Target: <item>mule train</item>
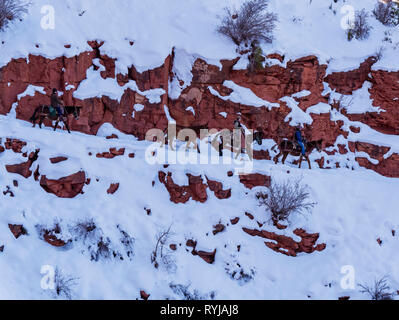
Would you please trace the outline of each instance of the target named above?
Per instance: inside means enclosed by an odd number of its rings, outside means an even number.
[[[36,124],[37,120],[38,122],[40,129],[45,118],[52,121],[56,121],[54,127],[54,131],[56,131],[59,121],[63,122],[69,133],[71,133],[68,122],[68,116],[72,114],[77,121],[80,116],[80,112],[83,107],[77,106],[67,106],[63,107],[65,113],[60,117],[51,106],[41,105],[35,109],[34,113],[30,119],[30,120],[35,128]]]
[[[246,153],[251,161],[253,160],[253,142],[257,142],[259,146],[262,145],[263,133],[260,129],[250,134],[245,134],[244,130],[235,130],[231,131],[226,129],[219,132],[210,129],[209,133],[199,138],[195,132],[199,129],[207,129],[206,127],[192,128],[184,128],[176,135],[176,124],[172,130],[165,129],[162,134],[158,135],[158,141],[161,141],[161,148],[165,143],[165,136],[170,149],[174,151],[174,141],[177,140],[186,143],[185,147],[186,151],[192,147],[200,153],[198,140],[211,137],[211,145],[215,150],[219,152],[219,156],[223,156],[223,150],[228,150],[235,154],[236,158],[242,153]],[[281,156],[283,156],[282,161],[284,165],[288,155],[299,157],[299,168],[301,168],[303,158],[305,158],[311,170],[311,165],[309,156],[315,148],[318,152],[322,152],[322,139],[313,141],[308,141],[304,142],[305,153],[303,154],[300,146],[295,140],[284,139],[270,149],[274,150],[278,146],[280,152],[273,157],[274,162],[277,164]],[[153,141],[153,136],[148,139]]]

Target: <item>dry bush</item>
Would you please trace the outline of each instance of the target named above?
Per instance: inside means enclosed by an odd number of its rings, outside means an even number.
[[[352,23],[351,27],[347,30],[347,35],[348,41],[350,41],[354,38],[361,40],[367,39],[369,37],[372,27],[369,25],[368,20],[369,15],[367,11],[364,9],[360,10],[362,11],[357,11],[355,15],[355,19]]]
[[[387,277],[385,276],[377,280],[376,279],[372,285],[362,284],[358,284],[361,288],[360,292],[368,294],[372,300],[392,300],[393,298],[393,294],[390,290],[390,288],[388,284],[387,283]]]
[[[29,3],[23,3],[22,1],[18,0],[0,0],[0,31],[2,31],[8,26],[9,22],[10,22],[16,19],[21,19],[23,14],[27,12],[27,9],[29,5]]]
[[[70,300],[73,298],[73,291],[72,287],[76,285],[77,285],[77,280],[79,279],[66,275],[64,275],[61,270],[57,267],[55,271],[54,280],[55,287],[54,289],[56,296]]]
[[[217,294],[213,291],[207,294],[202,294],[196,289],[190,291],[190,284],[186,285],[170,283],[169,286],[175,294],[179,296],[182,300],[214,300],[215,298],[215,294]]]
[[[391,1],[387,3],[378,2],[375,7],[373,11],[373,13],[377,20],[381,22],[383,25],[388,26],[395,26],[399,25],[399,3],[398,3]]]
[[[244,44],[249,45],[256,40],[271,43],[273,39],[273,35],[272,35],[277,19],[277,15],[266,11],[268,4],[268,0],[251,0],[242,4],[238,12],[234,12],[230,9],[226,8],[226,14],[217,30],[220,33],[232,39],[236,45]]]
[[[151,255],[151,261],[157,269],[159,266],[158,258],[160,258],[163,263],[167,265],[172,262],[167,254],[164,253],[164,249],[165,245],[168,241],[172,233],[171,232],[171,225],[169,228],[158,233],[157,237],[156,238],[156,244],[154,250]]]
[[[300,179],[296,180],[289,180],[280,183],[273,181],[267,193],[259,192],[256,194],[260,206],[264,206],[266,210],[271,212],[271,218],[274,223],[278,223],[280,221],[285,221],[293,214],[300,214],[306,211],[309,212],[314,207],[315,203],[309,201],[310,196],[307,185],[302,185]]]

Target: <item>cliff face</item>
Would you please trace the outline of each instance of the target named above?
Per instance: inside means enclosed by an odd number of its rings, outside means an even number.
[[[349,143],[338,144],[338,137],[348,138],[348,134],[356,134],[359,130],[355,126],[348,130],[348,123],[355,121],[362,123],[383,134],[399,135],[399,72],[388,72],[381,70],[370,70],[375,61],[372,57],[362,63],[358,69],[346,72],[333,73],[326,76],[327,65],[321,65],[314,55],[287,62],[285,67],[274,65],[253,74],[248,74],[246,70],[233,70],[238,60],[221,60],[222,69],[197,58],[192,67],[192,80],[190,84],[177,79],[183,89],[178,99],[172,100],[169,96],[169,84],[176,76],[173,71],[174,53],[167,57],[163,65],[155,69],[140,73],[132,65],[126,74],[116,74],[115,60],[101,53],[102,42],[88,42],[93,49],[71,58],[61,57],[52,60],[39,56],[30,55],[27,59],[14,59],[0,70],[0,114],[7,114],[14,107],[18,119],[29,120],[37,106],[50,103],[48,96],[53,86],[64,93],[63,100],[66,105],[79,105],[83,107],[79,121],[71,118],[71,129],[90,134],[96,134],[101,125],[108,122],[121,131],[144,140],[147,131],[153,128],[166,129],[168,122],[163,106],[167,106],[171,117],[176,120],[178,128],[188,127],[198,130],[202,128],[231,129],[238,112],[242,114],[242,121],[248,128],[263,131],[265,139],[273,139],[277,142],[283,138],[292,136],[292,128],[286,118],[291,113],[291,108],[283,98],[305,90],[310,94],[294,97],[298,107],[303,111],[314,105],[331,102],[329,94],[324,94],[326,84],[338,94],[350,95],[367,81],[371,83],[369,91],[373,106],[383,108],[383,112],[368,112],[356,114],[349,114],[339,108],[336,102],[331,104],[331,112],[317,113],[309,113],[313,121],[305,126],[304,133],[308,140],[323,139],[323,148],[326,154],[318,160],[320,166],[325,166],[329,163],[328,156],[352,154],[360,166],[367,167],[389,177],[399,177],[399,161],[397,153],[393,153],[388,157],[383,157],[391,148],[373,146],[359,149],[355,135]],[[114,79],[121,87],[133,79],[137,83],[138,93],[130,88],[125,90],[119,101],[106,96],[88,98],[83,100],[75,98],[73,94],[84,80],[88,69],[98,70],[97,59],[103,67],[100,74],[103,79]],[[225,81],[231,81],[241,87],[250,89],[256,96],[272,103],[278,103],[280,107],[256,107],[234,102],[229,97],[233,90],[226,86]],[[142,92],[152,89],[164,89],[159,104],[149,100]],[[31,95],[23,95],[29,86],[43,87],[46,95],[38,91]],[[356,157],[355,152],[364,152],[374,159],[379,160],[378,164],[371,163],[364,155]],[[332,120],[332,110],[339,112],[346,120]],[[140,111],[134,110],[135,103],[145,107]],[[284,57],[273,55],[274,59],[282,61]]]

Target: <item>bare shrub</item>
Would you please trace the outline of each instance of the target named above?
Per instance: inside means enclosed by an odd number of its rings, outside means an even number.
[[[103,259],[109,259],[113,258],[123,260],[126,258],[132,260],[134,255],[133,248],[134,239],[117,224],[117,228],[122,236],[119,241],[127,255],[122,254],[108,236],[106,236],[101,228],[97,226],[95,222],[91,219],[78,221],[75,225],[70,227],[70,233],[74,236],[74,241],[81,242],[88,251],[91,260],[96,262]]]
[[[175,294],[182,298],[184,300],[214,300],[215,298],[215,293],[216,292],[212,291],[208,294],[202,294],[196,289],[194,289],[191,293],[189,289],[191,284],[187,285],[186,285],[170,283],[169,286]]]
[[[310,196],[307,185],[302,185],[300,179],[296,180],[288,180],[281,183],[273,181],[269,189],[268,193],[260,192],[256,194],[260,206],[264,206],[266,210],[271,212],[271,218],[274,223],[278,223],[280,221],[285,221],[293,214],[299,214],[306,211],[309,212],[314,207],[315,203],[309,201]]]
[[[217,30],[220,33],[232,39],[233,42],[237,45],[244,43],[248,45],[255,40],[271,43],[274,39],[272,34],[277,20],[277,15],[269,12],[265,12],[268,6],[268,0],[251,0],[242,4],[238,12],[232,12],[231,8],[226,8],[226,14]]]
[[[134,254],[134,243],[135,239],[129,235],[126,231],[122,230],[120,226],[119,225],[117,226],[121,234],[121,236],[120,241],[124,248],[127,256],[130,260],[133,258]]]
[[[158,258],[160,258],[162,262],[166,263],[166,264],[170,263],[170,260],[168,255],[164,253],[164,247],[165,245],[168,241],[171,235],[171,226],[169,226],[169,228],[158,233],[156,237],[156,243],[155,248],[151,255],[151,261],[157,269],[159,266]]]
[[[74,278],[68,275],[64,275],[61,270],[57,267],[56,268],[54,276],[54,285],[55,285],[54,289],[56,296],[70,300],[73,298],[73,291],[72,287],[78,284],[77,283],[78,278]]]
[[[364,284],[359,284],[360,289],[361,288],[360,292],[368,294],[372,300],[392,300],[394,294],[390,291],[390,287],[387,283],[388,278],[385,276],[377,280],[376,279],[372,285]]]
[[[27,12],[27,9],[29,5],[29,3],[23,3],[22,1],[18,0],[0,0],[0,31],[2,31],[7,27],[10,22],[17,19],[21,19],[23,14]]]
[[[347,31],[347,35],[348,41],[350,41],[354,38],[361,40],[367,39],[369,37],[372,27],[369,25],[368,20],[369,15],[367,11],[364,9],[361,10],[356,12],[354,21],[352,22],[350,27]]]
[[[81,239],[84,241],[88,238],[92,238],[90,237],[94,236],[97,227],[93,219],[90,219],[86,220],[82,220],[77,222],[75,226],[72,227],[72,233],[75,234],[77,239]]]
[[[397,3],[393,1],[390,1],[386,3],[380,2],[377,3],[373,11],[373,13],[377,20],[381,22],[383,25],[388,26],[395,26],[399,25],[399,3]]]

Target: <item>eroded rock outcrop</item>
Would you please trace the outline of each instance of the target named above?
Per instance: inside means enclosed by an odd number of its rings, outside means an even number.
[[[264,230],[262,230],[243,228],[243,231],[247,233],[252,236],[258,236],[267,239],[275,241],[273,242],[269,241],[265,242],[266,246],[275,251],[284,254],[284,255],[296,257],[298,253],[312,253],[315,251],[321,251],[326,248],[326,244],[316,244],[319,237],[319,233],[311,234],[307,233],[304,229],[296,229],[293,233],[301,238],[300,242],[295,241],[293,238]]]
[[[223,184],[220,182],[211,180],[206,177],[207,183],[211,191],[214,192],[215,196],[219,199],[227,199],[231,197],[231,189],[223,190]]]
[[[29,156],[27,161],[19,164],[9,165],[5,165],[6,169],[8,172],[18,174],[26,178],[30,177],[32,174],[32,170],[31,172],[30,168],[34,162],[38,159],[38,156],[39,150],[34,151],[36,152],[31,152]]]
[[[203,183],[203,180],[201,176],[194,176],[190,174],[186,174],[188,178],[189,182],[188,186],[180,186],[175,183],[172,178],[172,173],[165,174],[164,172],[160,171],[158,174],[159,181],[164,184],[170,195],[170,200],[175,203],[185,203],[191,199],[191,198],[195,201],[202,202],[206,202],[208,197],[206,191],[207,185]]]
[[[86,181],[85,172],[81,171],[66,177],[56,180],[49,179],[44,175],[41,176],[40,182],[40,186],[48,193],[52,193],[58,197],[63,198],[73,198],[82,192],[84,186]]]
[[[240,182],[246,186],[244,187],[251,189],[258,186],[269,187],[271,184],[271,177],[269,176],[257,173],[253,173],[255,174],[250,174],[240,175]]]
[[[11,224],[8,225],[11,232],[17,240],[20,236],[24,235],[27,235],[28,233],[26,229],[25,229],[23,225]]]
[[[365,81],[371,82],[370,94],[374,106],[379,107],[386,112],[369,112],[362,114],[344,114],[351,120],[363,122],[379,132],[390,134],[399,134],[399,72],[389,72],[382,70],[371,70],[376,61],[374,57],[367,58],[357,69],[344,72],[336,72],[326,76],[327,65],[320,64],[316,56],[303,57],[293,61],[286,61],[282,55],[270,54],[267,58],[283,61],[285,66],[275,64],[250,74],[245,70],[233,70],[239,58],[231,60],[221,60],[221,68],[198,58],[194,63],[191,71],[193,76],[191,83],[185,83],[173,73],[174,52],[169,55],[161,66],[141,73],[132,65],[125,74],[117,74],[114,59],[102,53],[103,42],[89,40],[89,44],[92,49],[70,58],[62,57],[48,59],[40,56],[30,55],[26,58],[13,59],[0,70],[0,114],[5,114],[10,111],[13,104],[17,102],[16,111],[18,119],[28,120],[37,106],[41,104],[48,104],[50,91],[53,87],[64,92],[63,99],[66,105],[81,105],[82,109],[79,120],[70,118],[71,129],[91,134],[96,134],[101,125],[107,122],[124,133],[133,135],[142,140],[149,129],[157,128],[163,130],[167,128],[168,121],[164,109],[167,105],[171,117],[176,121],[177,129],[190,127],[199,133],[199,129],[232,129],[234,119],[241,113],[242,122],[247,128],[262,131],[264,139],[272,139],[279,143],[283,138],[292,136],[293,129],[285,119],[291,110],[281,98],[306,90],[310,93],[294,99],[303,111],[321,102],[328,103],[329,95],[323,95],[325,82],[338,93],[349,94],[362,87]],[[123,86],[132,80],[136,81],[139,90],[126,89],[119,102],[106,96],[96,97],[81,100],[74,97],[74,93],[85,79],[88,68],[99,71],[99,63],[102,68],[98,75],[104,79],[114,79],[118,85]],[[323,139],[323,148],[332,147],[340,135],[348,137],[343,121],[332,121],[329,113],[311,114],[313,122],[305,126],[304,133],[307,140]],[[272,103],[278,103],[279,108],[255,107],[233,102],[227,98],[233,91],[227,87],[226,81],[230,81],[239,86],[249,89],[260,98]],[[183,89],[178,99],[169,99],[169,85],[175,78]],[[46,94],[36,91],[33,96],[22,96],[18,102],[17,96],[25,91],[29,85],[41,87]],[[151,101],[146,97],[144,90],[162,89],[159,98]],[[13,150],[20,153],[23,146],[17,142],[8,141],[5,145],[7,149],[14,143]],[[270,155],[265,151],[254,151],[255,159],[269,159]],[[386,165],[390,167],[398,162],[394,155]],[[140,104],[145,107],[140,111],[134,111],[134,104]],[[375,171],[385,175],[388,169],[381,168]],[[99,156],[112,157],[113,152],[109,152]],[[343,148],[336,151],[342,154]],[[45,125],[51,125],[46,119]],[[374,171],[378,167],[370,166]]]

